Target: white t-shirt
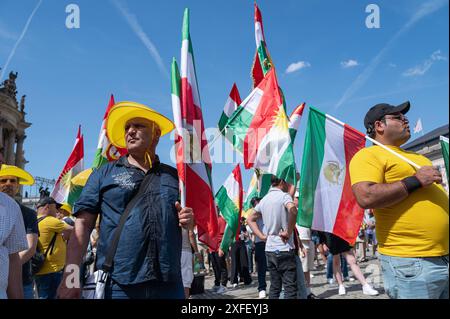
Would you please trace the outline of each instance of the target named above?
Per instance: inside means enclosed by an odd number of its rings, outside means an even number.
[[[288,229],[288,212],[285,206],[289,203],[293,203],[292,196],[273,186],[254,209],[256,212],[261,213],[264,226],[264,233],[267,237],[265,251],[269,252],[282,251],[288,251],[295,248],[292,234],[290,234],[288,242],[284,243],[280,236],[278,235],[280,231]]]
[[[189,230],[182,228],[182,250],[188,252],[192,253],[192,250],[189,238]]]
[[[296,227],[299,233],[300,240],[311,240],[311,230],[312,229],[301,226],[300,226],[296,224]]]
[[[24,223],[20,208],[16,202],[7,195],[0,192],[0,299],[7,299],[6,289],[7,291],[9,272],[9,255],[28,249],[28,243],[26,239],[26,235]]]

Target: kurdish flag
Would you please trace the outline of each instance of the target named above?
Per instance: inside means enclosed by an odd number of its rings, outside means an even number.
[[[244,163],[246,169],[253,168],[259,168],[262,172],[273,174],[291,184],[295,184],[296,176],[295,163],[292,143],[289,132],[289,122],[283,104],[283,100],[278,87],[278,83],[275,72],[275,68],[272,68],[258,85],[242,103],[229,120],[227,124],[228,128],[231,129],[234,135],[234,148],[243,150]]]
[[[172,105],[176,130],[176,153],[178,173],[180,181],[180,188],[182,200],[187,207],[191,207],[195,213],[195,217],[199,240],[209,246],[214,252],[218,247],[218,225],[216,207],[214,199],[211,174],[212,168],[207,141],[203,138],[205,130],[201,106],[194,60],[193,49],[189,29],[189,12],[187,8],[184,13],[182,33],[181,64],[181,75],[178,74],[176,62],[172,62]]]
[[[123,155],[127,153],[127,149],[118,149],[110,143],[109,139],[106,132],[106,119],[109,113],[111,108],[113,107],[115,103],[112,93],[109,102],[104,115],[99,136],[97,149],[92,166],[92,168],[97,168],[106,163],[110,161],[116,160]]]
[[[216,202],[223,217],[227,223],[233,233],[233,237],[237,240],[239,233],[238,229],[240,224],[240,218],[242,210],[243,194],[243,190],[241,173],[239,163],[226,180],[217,193],[215,197]]]
[[[220,131],[222,135],[226,136],[225,127],[226,129],[226,124],[231,116],[241,103],[242,102],[240,96],[238,89],[235,83],[234,83],[228,98],[225,104],[224,109],[220,118],[218,125]]]
[[[441,148],[445,164],[446,169],[447,181],[449,181],[450,180],[449,175],[449,139],[443,136],[440,136],[440,140]]]
[[[244,204],[244,211],[248,211],[251,207],[251,199],[255,197],[264,197],[267,193],[271,186],[271,178],[272,174],[266,174],[262,173],[256,168],[252,176],[248,190],[245,197]],[[292,143],[294,143],[302,115],[305,107],[305,103],[302,103],[294,109],[289,119],[289,131],[291,138]]]
[[[51,193],[51,196],[59,203],[67,203],[72,206],[81,194],[82,187],[78,185],[74,185],[71,183],[72,177],[74,177],[81,172],[84,168],[83,162],[84,156],[84,147],[83,136],[81,133],[81,126],[79,126],[77,136],[74,147],[62,171],[57,180],[54,188]]]
[[[310,108],[302,162],[300,187],[299,192],[299,213],[297,219],[297,223],[302,226],[335,234],[351,244],[355,242],[363,217],[364,211],[357,203],[352,192],[349,173],[349,163],[354,154],[365,146],[365,135],[355,129],[313,108]]]
[[[264,33],[262,16],[260,11],[255,1],[255,11],[254,15],[255,25],[255,31],[256,51],[253,63],[252,70],[253,88],[257,87],[267,73],[272,67],[272,61],[269,54],[266,44]]]

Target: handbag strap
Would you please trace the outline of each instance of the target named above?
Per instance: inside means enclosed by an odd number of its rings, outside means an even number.
[[[138,191],[127,205],[124,212],[121,216],[118,226],[115,231],[113,239],[109,248],[107,252],[105,261],[102,266],[102,270],[109,273],[112,269],[113,261],[118,245],[120,237],[126,221],[132,209],[139,198],[145,191],[152,175],[149,170],[149,172],[144,178],[140,186]]]

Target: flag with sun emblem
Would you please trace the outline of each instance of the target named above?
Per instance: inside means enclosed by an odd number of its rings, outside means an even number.
[[[239,234],[238,230],[239,222],[241,214],[243,202],[243,190],[241,173],[239,163],[232,172],[218,191],[215,197],[216,202],[219,208],[221,214],[225,220],[227,224],[229,229],[233,232],[233,239]]]
[[[59,203],[67,203],[73,206],[73,205],[80,195],[82,190],[82,186],[72,184],[71,179],[84,170],[83,162],[84,158],[84,147],[83,136],[81,133],[81,127],[80,125],[74,147],[62,171],[57,180],[54,188],[51,194],[55,201]]]
[[[235,148],[243,150],[244,163],[246,169],[253,168],[257,168],[263,173],[268,173],[273,174],[291,184],[295,185],[296,179],[296,173],[293,147],[289,131],[289,119],[283,106],[283,99],[280,93],[276,75],[275,68],[271,68],[268,72],[265,77],[243,102],[230,118],[227,124],[229,130],[232,130],[234,137],[233,143]]]
[[[310,107],[306,136],[304,146],[299,193],[299,211],[296,222],[301,226],[335,234],[351,244],[355,243],[363,217],[363,210],[357,203],[352,191],[349,172],[350,161],[355,154],[365,146],[365,135],[355,129],[315,109]]]

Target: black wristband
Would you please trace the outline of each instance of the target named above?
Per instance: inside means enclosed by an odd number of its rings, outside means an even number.
[[[410,194],[416,190],[422,187],[422,185],[418,178],[415,176],[411,176],[406,178],[401,181],[404,185],[406,188],[408,192],[408,194]]]

